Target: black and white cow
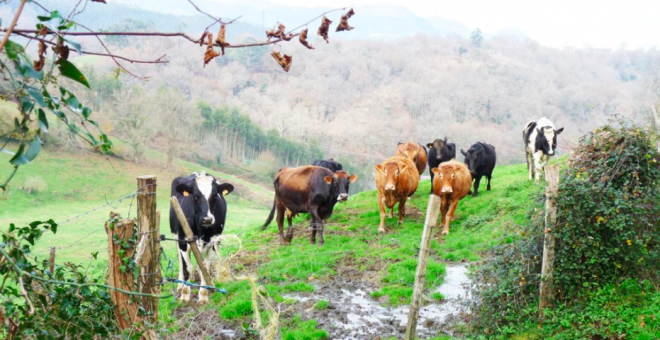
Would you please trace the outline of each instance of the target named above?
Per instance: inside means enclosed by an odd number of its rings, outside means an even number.
[[[447,142],[447,137],[445,137],[444,140],[440,139],[435,139],[433,143],[428,143],[427,146],[429,150],[427,162],[428,162],[431,180],[431,183],[433,183],[434,175],[432,169],[438,167],[441,163],[449,161],[456,157],[456,144]],[[431,194],[433,193],[433,189],[431,185]]]
[[[528,123],[523,131],[523,140],[525,144],[527,162],[530,180],[534,177],[536,182],[538,182],[543,172],[551,157],[556,153],[557,143],[557,137],[565,128],[556,129],[553,123],[548,119],[544,117],[537,121],[533,121]]]
[[[212,176],[203,172],[199,174],[195,173],[186,177],[177,177],[172,181],[171,190],[171,195],[177,198],[193,233],[198,239],[197,244],[201,251],[204,258],[204,264],[209,271],[216,250],[217,238],[223,232],[227,210],[227,206],[224,196],[234,191],[233,185],[226,183],[221,183]],[[185,242],[178,242],[179,262],[179,280],[188,281],[190,277],[190,273],[196,269],[192,264],[190,256],[191,247]],[[172,206],[170,212],[170,224],[171,232],[177,235],[178,239],[183,240],[186,236]],[[190,301],[191,295],[191,288],[180,283],[176,291],[181,293],[180,297],[181,301]],[[206,289],[199,289],[199,303],[208,302],[208,293]],[[205,281],[200,269],[201,285],[210,285]]]
[[[494,146],[483,142],[477,142],[471,146],[467,152],[466,152],[461,149],[461,153],[465,156],[464,162],[467,166],[474,181],[474,191],[472,191],[472,196],[475,197],[478,195],[478,191],[481,179],[485,176],[488,180],[487,189],[489,192],[491,189],[491,185],[492,173],[496,163],[496,151]]]

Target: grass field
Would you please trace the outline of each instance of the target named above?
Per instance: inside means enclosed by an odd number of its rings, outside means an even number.
[[[408,206],[408,214],[403,225],[396,225],[396,218],[387,220],[388,234],[378,234],[379,215],[374,190],[352,195],[349,202],[337,206],[333,215],[327,222],[325,234],[326,244],[322,247],[309,245],[308,219],[302,215],[295,220],[296,232],[291,246],[279,246],[275,222],[265,231],[257,230],[268,214],[267,208],[242,198],[240,193],[229,195],[226,234],[239,234],[244,246],[230,267],[235,275],[251,274],[258,278],[273,299],[284,306],[295,304],[285,294],[314,291],[320,285],[351,281],[366,285],[371,296],[386,305],[396,306],[409,303],[430,186],[430,182],[423,181]],[[13,181],[11,190],[0,197],[0,224],[4,228],[10,223],[22,224],[35,220],[51,218],[61,224],[56,235],[46,235],[36,248],[35,255],[45,256],[50,246],[58,246],[58,262],[66,261],[81,262],[90,260],[90,253],[99,252],[99,260],[93,261],[94,270],[102,271],[106,260],[106,236],[103,226],[111,209],[125,216],[135,216],[135,205],[129,198],[119,203],[112,200],[135,192],[137,175],[152,174],[159,177],[158,208],[163,216],[168,216],[169,183],[173,177],[193,171],[202,171],[202,167],[178,160],[175,170],[166,170],[162,166],[134,164],[113,159],[110,164],[105,158],[92,154],[77,155],[43,152],[35,162],[21,169]],[[494,245],[512,241],[516,234],[516,225],[525,223],[527,214],[534,201],[530,198],[540,193],[540,188],[527,181],[525,164],[496,167],[492,191],[482,191],[477,198],[468,197],[460,204],[449,235],[432,241],[432,254],[427,275],[427,287],[432,288],[442,284],[446,264],[464,261],[477,261]],[[214,294],[211,304],[200,308],[230,327],[238,328],[252,317],[251,290],[246,281],[230,281],[218,285],[228,289],[228,295]],[[284,339],[324,339],[329,334],[313,320],[305,320],[294,309],[282,315],[282,333]],[[194,316],[187,317],[190,307],[169,299],[161,302],[161,314],[166,336],[178,337]],[[261,186],[247,183],[235,177],[211,171],[243,190],[258,191],[258,195],[273,195]],[[38,192],[28,193],[23,187],[30,178],[38,178],[47,185]],[[227,242],[221,252],[226,255],[238,251],[237,243]],[[164,244],[168,256],[174,258],[175,248],[171,241]],[[161,222],[161,233],[170,234],[166,217]],[[0,162],[5,162],[8,155],[0,155]],[[9,169],[4,167],[0,175],[5,175]],[[94,208],[99,209],[78,217]],[[155,152],[153,158],[163,156]]]

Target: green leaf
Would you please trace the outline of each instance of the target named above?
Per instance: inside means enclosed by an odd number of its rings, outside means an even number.
[[[40,92],[33,88],[29,88],[27,92],[32,96],[39,105],[43,107],[46,107],[47,105],[42,94]]]
[[[49,129],[49,126],[47,118],[45,113],[42,109],[38,109],[39,123],[39,127],[42,132],[47,133]]]
[[[12,40],[8,40],[5,46],[5,50],[9,59],[13,60],[17,59],[19,54],[24,54],[24,50],[23,46],[20,45],[11,41]]]
[[[81,105],[77,98],[74,95],[70,94],[69,98],[68,98],[65,100],[68,105],[72,108],[75,109],[79,109]]]
[[[36,134],[34,139],[30,144],[25,156],[29,161],[31,161],[36,158],[36,157],[39,153],[41,150],[42,146],[42,142],[40,139],[38,134]]]
[[[38,80],[42,80],[44,75],[43,70],[38,72],[34,68],[32,64],[27,58],[23,57],[24,58],[19,58],[18,68],[22,75],[28,77],[33,78]]]
[[[29,163],[29,160],[25,157],[24,153],[25,151],[25,143],[22,143],[14,156],[10,161],[11,164],[17,166],[23,165]]]
[[[64,40],[76,50],[78,54],[82,54],[82,48],[81,44],[73,40],[67,38],[63,38]]]
[[[91,89],[90,85],[86,77],[79,71],[77,67],[68,61],[60,58],[57,62],[60,72],[64,76],[80,83]]]
[[[88,107],[83,107],[82,112],[83,117],[86,119],[88,119],[90,116],[92,112],[92,110]]]

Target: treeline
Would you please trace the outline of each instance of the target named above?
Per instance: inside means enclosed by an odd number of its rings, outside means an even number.
[[[210,145],[219,144],[221,148],[218,154],[236,161],[257,160],[263,152],[269,151],[279,160],[286,165],[293,166],[308,164],[323,157],[323,152],[317,140],[312,138],[305,142],[295,141],[282,137],[276,129],[265,131],[250,119],[248,115],[240,113],[239,109],[223,106],[213,107],[203,100],[198,102],[197,106],[203,120],[200,126],[198,140],[201,145]]]

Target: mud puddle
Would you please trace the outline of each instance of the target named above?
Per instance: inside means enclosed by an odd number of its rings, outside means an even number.
[[[330,339],[379,339],[393,336],[398,339],[403,338],[408,318],[409,306],[388,307],[371,297],[369,293],[375,289],[363,284],[349,282],[343,283],[335,281],[332,285],[319,286],[314,293],[294,294],[284,296],[298,301],[297,306],[305,319],[315,318],[318,322],[320,327],[328,331]],[[460,302],[467,297],[466,287],[469,283],[467,265],[455,265],[446,267],[447,273],[444,283],[436,290],[444,296],[443,302],[430,302],[421,308],[417,331],[417,336],[422,339],[431,337],[446,333],[446,322],[449,317],[458,313],[462,306]],[[318,300],[327,300],[329,304],[328,308],[323,310],[316,310],[314,306]]]

